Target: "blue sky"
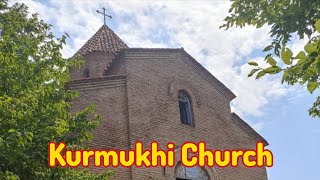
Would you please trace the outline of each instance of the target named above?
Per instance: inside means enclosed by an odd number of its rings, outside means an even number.
[[[258,30],[252,27],[239,29],[235,28],[225,31],[219,29],[231,3],[225,0],[207,1],[142,1],[93,1],[86,0],[76,1],[58,0],[42,1],[24,0],[18,2],[23,2],[29,6],[31,12],[38,12],[41,18],[53,25],[53,31],[58,37],[66,31],[71,37],[63,51],[65,58],[72,55],[103,25],[103,18],[94,11],[106,7],[108,12],[113,18],[107,21],[108,26],[112,29],[131,47],[162,47],[177,48],[182,47],[236,94],[237,98],[231,102],[232,109],[244,119],[269,141],[271,146],[267,147],[273,151],[275,160],[273,167],[268,169],[269,180],[299,180],[303,179],[314,180],[319,180],[320,160],[320,120],[308,117],[307,110],[319,94],[319,90],[312,95],[308,94],[303,86],[289,87],[280,83],[279,77],[266,77],[257,81],[246,77],[251,68],[245,63],[249,60],[263,61],[264,56],[260,51],[272,41],[268,36],[269,27],[265,27]],[[290,46],[295,52],[302,48],[307,40],[298,40],[294,38]]]
[[[266,121],[272,119],[272,123],[263,127],[261,133],[270,143],[269,147],[273,152],[275,159],[273,167],[268,169],[269,176],[271,180],[291,179],[294,180],[303,179],[314,180],[319,179],[319,167],[320,157],[319,150],[320,146],[319,142],[320,132],[320,126],[319,119],[310,118],[306,113],[311,103],[315,100],[315,96],[305,95],[304,97],[288,103],[284,102],[281,103],[275,102],[270,112],[260,119]]]

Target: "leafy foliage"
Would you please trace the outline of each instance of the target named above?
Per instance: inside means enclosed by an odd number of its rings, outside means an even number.
[[[256,74],[257,79],[267,74],[275,74],[283,72],[282,79],[282,83],[286,83],[290,85],[298,84],[306,84],[309,92],[312,93],[320,88],[320,4],[320,0],[271,0],[267,1],[261,0],[232,0],[232,4],[229,10],[229,15],[225,19],[225,23],[220,27],[227,29],[234,26],[241,28],[245,26],[250,25],[260,28],[265,25],[271,26],[270,35],[273,39],[272,43],[265,47],[263,51],[268,53],[265,58],[265,60],[270,66],[266,68],[262,68],[255,62],[249,62],[249,65],[254,66],[254,68],[248,76],[250,77]],[[298,54],[294,55],[287,45],[293,35],[297,35],[301,39],[306,38],[310,39],[304,47]],[[309,114],[314,117],[320,117],[320,97],[318,97],[312,108],[309,110]],[[280,61],[276,60],[279,57]]]
[[[36,14],[29,15],[27,7],[23,4],[15,4],[9,8],[7,1],[0,1],[0,153],[0,179],[104,179],[108,176],[107,172],[99,175],[83,170],[78,170],[67,168],[49,168],[47,164],[47,146],[48,142],[53,141],[58,142],[62,141],[67,143],[68,147],[75,148],[84,148],[84,142],[91,139],[91,132],[99,123],[99,116],[93,114],[95,110],[93,106],[88,107],[79,112],[73,113],[69,110],[72,108],[71,100],[77,96],[76,92],[66,89],[66,84],[69,79],[69,68],[78,65],[81,59],[77,58],[66,59],[62,58],[60,51],[65,43],[67,35],[65,35],[60,38],[56,39],[50,30],[50,26],[38,18]]]

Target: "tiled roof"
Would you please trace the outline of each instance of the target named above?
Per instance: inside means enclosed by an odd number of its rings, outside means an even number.
[[[103,25],[84,45],[80,48],[76,54],[79,54],[84,55],[90,52],[95,51],[110,52],[115,53],[122,49],[128,48],[128,46],[106,25]]]

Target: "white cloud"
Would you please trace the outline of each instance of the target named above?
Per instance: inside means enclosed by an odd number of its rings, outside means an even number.
[[[115,13],[114,23],[117,25],[115,30],[122,39],[131,47],[179,47],[183,46],[188,52],[236,94],[237,98],[232,103],[232,109],[242,116],[250,115],[257,116],[263,115],[265,106],[270,105],[273,100],[286,96],[292,91],[286,87],[280,84],[279,78],[263,78],[257,82],[254,78],[246,78],[250,68],[245,63],[254,51],[259,51],[269,43],[268,32],[268,27],[257,30],[253,27],[239,28],[232,28],[226,32],[218,27],[223,24],[223,19],[227,14],[230,3],[223,0],[209,1],[107,1],[76,1],[72,1],[66,0],[57,2],[52,0],[46,3],[41,3],[37,1],[25,0],[24,2],[29,6],[31,12],[39,12],[40,17],[54,25],[54,30],[61,33],[68,32],[72,38],[69,45],[64,49],[63,54],[66,56],[70,56],[86,42],[100,27],[102,23],[95,10],[104,6]],[[257,122],[254,126],[261,130],[263,122]],[[262,57],[252,57],[257,60],[262,61]]]

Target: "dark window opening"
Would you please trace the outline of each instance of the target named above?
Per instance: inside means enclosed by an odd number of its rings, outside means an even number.
[[[85,78],[89,78],[90,72],[88,68],[85,68],[83,71],[83,77]]]
[[[194,126],[192,115],[191,103],[189,97],[184,91],[178,93],[179,106],[181,122],[184,124],[192,126]]]

